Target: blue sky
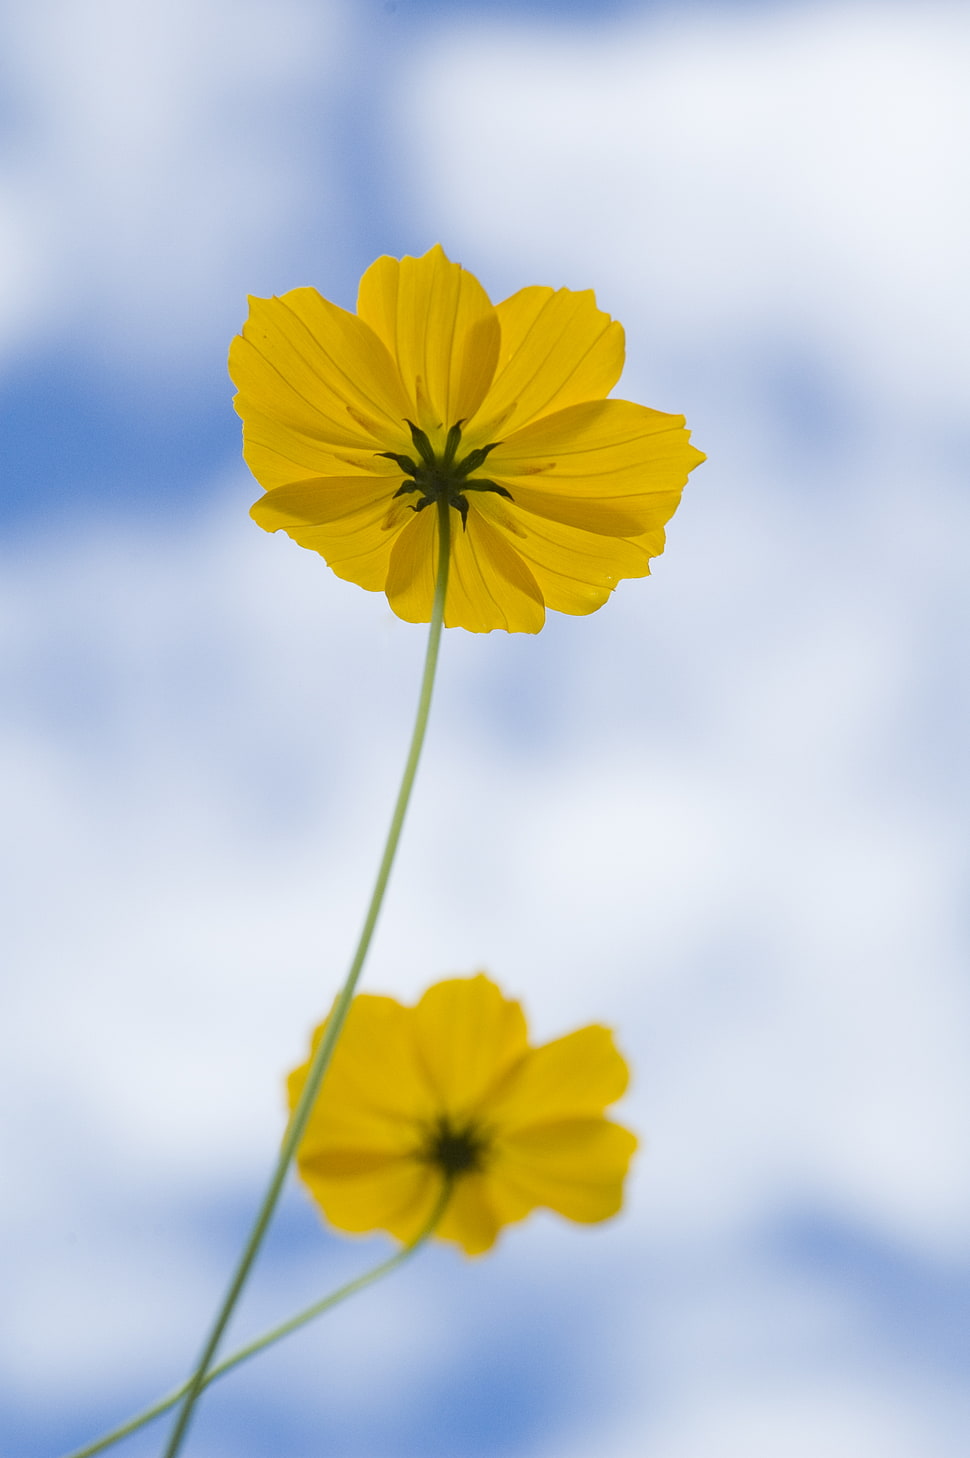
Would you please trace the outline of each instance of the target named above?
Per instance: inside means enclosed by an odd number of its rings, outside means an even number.
[[[442,243],[499,298],[529,282],[592,288],[628,330],[623,395],[684,414],[709,462],[694,475],[652,579],[625,584],[592,619],[553,618],[538,639],[448,634],[427,758],[366,984],[411,998],[432,978],[484,966],[524,1002],[538,1038],[595,1020],[612,1024],[636,1072],[624,1115],[645,1137],[623,1218],[589,1231],[536,1216],[479,1263],[442,1248],[228,1382],[206,1402],[189,1450],[201,1458],[337,1452],[350,1458],[575,1458],[593,1448],[608,1458],[957,1458],[967,1426],[968,1171],[966,501],[968,16],[947,4],[565,5],[279,3],[50,3],[3,13],[0,189],[0,391],[5,523],[0,584],[0,785],[8,834],[2,869],[4,1162],[0,1395],[4,1451],[46,1458],[90,1437],[182,1376],[257,1198],[281,1123],[280,1082],[332,994],[353,941],[398,773],[423,636],[290,543],[255,529],[224,358],[246,298],[309,283],[346,306],[372,258]],[[294,1187],[237,1327],[240,1335],[287,1314],[387,1249],[328,1236]]]

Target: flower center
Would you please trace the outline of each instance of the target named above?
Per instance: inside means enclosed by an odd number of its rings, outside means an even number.
[[[472,1124],[461,1126],[453,1125],[447,1115],[442,1115],[431,1129],[420,1156],[423,1160],[436,1166],[451,1178],[483,1169],[483,1158],[488,1142]]]
[[[470,491],[490,491],[512,500],[511,493],[503,486],[489,479],[468,479],[484,462],[489,454],[501,442],[495,442],[471,451],[459,460],[462,421],[449,428],[443,453],[439,456],[432,446],[428,435],[411,421],[407,421],[413,442],[420,458],[417,462],[407,455],[380,451],[379,456],[393,460],[409,478],[394,494],[395,498],[412,493],[419,493],[418,500],[411,504],[414,511],[419,512],[432,503],[443,500],[460,512],[463,529],[467,529],[468,502],[466,493]]]

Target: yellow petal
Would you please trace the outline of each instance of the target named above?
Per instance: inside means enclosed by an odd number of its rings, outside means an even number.
[[[681,490],[691,470],[706,458],[690,444],[683,417],[668,415],[627,401],[607,400],[574,405],[527,426],[504,439],[488,457],[488,475],[507,485],[515,499],[521,487],[536,492],[613,501],[625,511],[638,509],[630,498]]]
[[[528,422],[578,402],[604,398],[618,381],[624,361],[624,335],[622,326],[596,307],[594,292],[532,287],[523,289],[496,307],[501,329],[501,349],[495,378],[478,418],[469,425],[475,439],[494,430],[504,438]]]
[[[331,447],[295,429],[281,432],[277,422],[249,405],[245,418],[244,441],[244,457],[255,478],[267,490],[309,478],[328,476],[342,477],[359,474],[393,474],[397,467],[376,455],[372,441],[362,450]]]
[[[399,481],[400,475],[372,475],[354,476],[327,476],[307,478],[271,489],[252,506],[251,515],[266,531],[288,530],[297,525],[317,526],[326,525],[337,531],[354,530],[348,524],[361,514],[372,510],[386,516]]]
[[[411,515],[402,501],[394,502],[393,494],[399,484],[400,476],[317,477],[271,489],[250,509],[253,519],[269,533],[282,529],[300,545],[319,552],[338,576],[371,590],[384,590],[393,548],[398,534]]]
[[[665,522],[676,508],[681,492],[657,493],[640,498],[627,496],[608,499],[590,496],[568,496],[549,491],[533,490],[516,482],[513,504],[491,493],[483,493],[482,506],[489,519],[497,524],[501,521],[516,535],[519,531],[520,513],[524,511],[533,516],[576,527],[585,532],[614,537],[635,538],[654,526],[655,517],[659,519],[658,502],[667,509],[662,518]]]
[[[621,1097],[627,1087],[629,1075],[626,1063],[616,1047],[611,1031],[603,1026],[591,1025],[530,1050],[510,1074],[507,1080],[489,1101],[489,1117],[505,1131],[517,1127],[601,1114],[604,1108]]]
[[[525,1205],[552,1209],[572,1220],[587,1223],[603,1220],[616,1213],[622,1206],[624,1178],[638,1141],[630,1131],[605,1119],[577,1119],[523,1129],[501,1137],[494,1149],[494,1166],[490,1173],[500,1218],[507,1210],[518,1211]]]
[[[358,316],[371,326],[396,361],[412,404],[407,416],[434,435],[475,414],[492,380],[498,356],[500,333],[498,318],[484,290],[472,274],[448,260],[439,244],[420,258],[380,258],[363,274],[358,295]]]
[[[398,617],[413,623],[429,622],[431,617],[439,549],[436,507],[432,506],[418,513],[410,513],[412,519],[405,524],[396,538],[389,562],[385,588],[389,604]]]
[[[420,1143],[420,1126],[433,1118],[437,1105],[417,1055],[413,1035],[414,1012],[391,998],[365,994],[355,997],[300,1145],[300,1157],[309,1158],[333,1150],[379,1151],[390,1155],[412,1155]],[[290,1108],[294,1107],[306,1077],[308,1062],[292,1072],[288,1081]],[[325,1027],[324,1023],[314,1032],[314,1049]]]
[[[484,494],[479,509],[498,530],[507,534],[507,540],[528,569],[548,608],[574,615],[585,615],[598,609],[607,599],[619,580],[649,575],[650,554],[642,540],[605,535],[524,512],[497,497]],[[587,514],[599,524],[603,524],[595,501]]]
[[[440,1110],[459,1122],[483,1106],[490,1091],[505,1078],[527,1051],[527,1029],[520,1003],[504,998],[498,987],[483,973],[470,978],[449,979],[435,984],[424,993],[414,1010],[413,1041]]]
[[[508,1222],[499,1220],[492,1203],[490,1184],[485,1176],[469,1173],[456,1182],[446,1211],[438,1228],[440,1238],[457,1242],[468,1255],[482,1254],[493,1246],[501,1225]]]
[[[533,576],[517,551],[475,510],[473,501],[467,520],[467,529],[458,530],[456,518],[445,620],[446,626],[459,626],[474,632],[486,632],[498,629],[514,632],[537,633],[544,624],[545,616],[542,594]]]
[[[278,299],[250,299],[251,316],[230,349],[229,369],[239,391],[235,404],[246,425],[251,415],[257,423],[257,439],[246,457],[258,480],[267,455],[271,466],[266,485],[280,484],[276,457],[299,461],[307,439],[332,450],[362,452],[404,448],[410,442],[405,420],[410,404],[387,348],[364,321],[323,299],[313,288],[296,289]]]
[[[444,624],[480,633],[501,629],[511,632],[538,632],[544,623],[543,596],[523,558],[475,508],[479,493],[474,495],[464,530],[458,512],[452,508],[451,558]],[[431,615],[438,558],[436,508],[429,507],[401,532],[391,555],[386,591],[392,610],[408,622],[428,622]]]

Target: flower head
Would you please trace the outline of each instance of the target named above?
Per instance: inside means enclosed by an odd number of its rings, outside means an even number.
[[[445,624],[475,630],[539,631],[547,608],[585,615],[601,607],[620,578],[647,576],[690,470],[705,458],[690,445],[682,418],[606,397],[618,380],[624,360],[624,330],[597,307],[593,293],[529,286],[494,307],[478,281],[436,246],[421,258],[380,258],[363,274],[355,315],[329,302],[310,287],[274,299],[250,299],[250,317],[231,347],[229,364],[244,425],[244,457],[266,493],[251,509],[256,522],[322,554],[337,575],[368,589],[385,591],[393,611],[411,623],[430,620],[438,549],[435,503],[444,499],[455,514]]]
[[[300,1175],[329,1223],[355,1233],[383,1229],[405,1242],[414,1238],[430,1218],[446,1179],[453,1185],[437,1234],[475,1255],[492,1247],[500,1228],[543,1206],[584,1224],[605,1220],[621,1208],[625,1173],[637,1142],[632,1132],[606,1119],[602,1110],[624,1093],[629,1072],[606,1027],[590,1026],[543,1045],[530,1048],[521,1005],[505,998],[488,976],[480,975],[433,984],[412,1008],[389,997],[364,994],[355,999],[296,1157]],[[302,1090],[308,1064],[291,1073],[288,1085],[291,1108]]]

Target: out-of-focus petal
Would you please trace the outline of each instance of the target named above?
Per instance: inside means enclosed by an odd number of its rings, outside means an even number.
[[[491,1182],[481,1174],[472,1174],[458,1181],[454,1187],[448,1207],[437,1232],[441,1238],[457,1242],[468,1255],[482,1255],[493,1246],[503,1221],[499,1219],[491,1198]]]
[[[489,1116],[504,1130],[603,1114],[605,1107],[619,1099],[626,1090],[629,1078],[627,1064],[617,1049],[611,1030],[599,1025],[590,1025],[530,1050],[516,1066],[502,1086],[494,1092],[489,1102]]]
[[[363,994],[354,999],[327,1075],[312,1111],[300,1149],[302,1159],[323,1151],[372,1149],[396,1154],[411,1153],[418,1147],[420,1123],[433,1119],[436,1107],[434,1092],[428,1083],[412,1037],[413,1013],[392,998]],[[294,1107],[305,1080],[308,1063],[293,1071],[288,1081],[290,1108]],[[324,1030],[326,1023],[316,1030],[313,1041],[314,1050]]]
[[[329,1223],[336,1228],[352,1233],[385,1230],[404,1242],[413,1239],[430,1217],[441,1182],[431,1168],[403,1158],[367,1172],[335,1176],[325,1169],[321,1170],[310,1157],[300,1165],[301,1177]]]
[[[633,1133],[609,1120],[588,1118],[534,1126],[503,1135],[496,1147],[494,1180],[507,1188],[508,1198],[553,1210],[572,1220],[587,1223],[603,1220],[616,1213],[622,1205],[624,1179],[637,1142]]]
[[[297,1155],[299,1173],[330,1224],[349,1231],[384,1230],[407,1242],[426,1228],[448,1180],[452,1195],[434,1234],[475,1255],[491,1248],[501,1228],[542,1205],[578,1221],[600,1221],[620,1208],[624,1175],[636,1143],[635,1135],[602,1117],[602,1109],[624,1092],[627,1070],[607,1028],[590,1027],[530,1050],[522,1009],[482,973],[471,978],[450,978],[429,988],[413,1009],[390,998],[365,995],[356,998]],[[305,1064],[289,1080],[290,1103],[293,1108],[306,1078]]]
[[[520,1003],[505,998],[497,986],[482,973],[474,977],[450,979],[435,984],[423,994],[414,1010],[413,1041],[440,1108],[458,1120],[476,1110],[527,1051],[527,1029]]]

